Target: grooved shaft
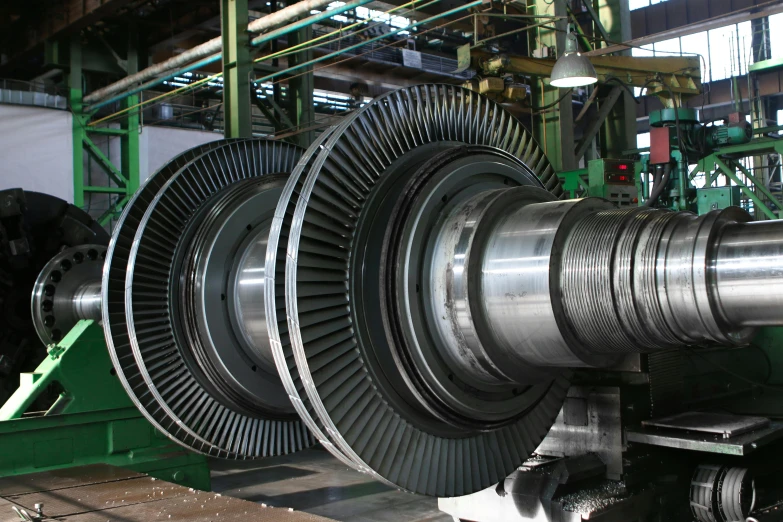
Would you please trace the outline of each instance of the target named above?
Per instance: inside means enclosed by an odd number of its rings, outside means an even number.
[[[738,325],[733,325],[718,314],[720,299],[717,293],[715,268],[717,247],[724,225],[733,220],[719,211],[700,217],[687,213],[677,213],[638,208],[634,209],[601,211],[585,217],[571,230],[564,249],[560,275],[562,302],[566,318],[577,338],[590,352],[603,354],[648,351],[708,341],[735,343],[744,341],[746,336]]]

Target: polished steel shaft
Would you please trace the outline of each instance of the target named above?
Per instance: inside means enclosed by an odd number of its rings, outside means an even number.
[[[608,366],[622,354],[709,343],[739,344],[748,343],[757,325],[783,325],[783,222],[750,223],[746,212],[733,208],[704,215],[639,208],[618,210],[599,198],[551,202],[537,189],[520,188],[482,193],[455,210],[442,222],[429,275],[432,290],[431,313],[449,361],[482,382],[530,382],[531,369],[550,367]]]
[[[97,321],[101,321],[101,284],[100,279],[83,284],[76,289],[72,298],[74,310],[76,315],[79,319],[91,319]]]

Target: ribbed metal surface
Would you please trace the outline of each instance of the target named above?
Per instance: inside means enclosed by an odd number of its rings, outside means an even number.
[[[180,276],[170,272],[176,249],[190,219],[205,202],[222,189],[236,182],[269,174],[290,172],[301,154],[301,149],[291,145],[261,140],[231,140],[207,145],[188,152],[151,177],[126,208],[117,226],[107,257],[103,280],[104,304],[103,310],[104,326],[111,356],[123,384],[142,413],[159,429],[174,440],[198,452],[228,458],[252,458],[287,453],[311,445],[312,439],[301,422],[247,415],[228,405],[217,401],[195,376],[184,355],[191,352],[192,347],[182,344],[183,339],[173,334],[171,278]]]
[[[659,284],[660,270],[666,266],[666,252],[661,250],[661,245],[673,225],[683,214],[636,208],[598,212],[586,217],[575,226],[565,246],[561,271],[562,299],[564,309],[577,336],[595,353],[638,352],[642,349],[664,348],[681,342],[671,330],[671,325],[663,316],[667,298],[666,289]]]
[[[279,373],[290,375],[289,386],[296,385],[300,412],[305,412],[330,451],[357,469],[406,490],[436,496],[464,495],[493,485],[523,463],[547,432],[559,409],[567,387],[565,379],[554,380],[549,394],[517,421],[488,432],[455,433],[452,438],[428,433],[391,405],[366,370],[351,318],[351,282],[347,275],[356,221],[371,191],[393,161],[420,146],[440,141],[496,147],[521,159],[537,174],[545,186],[557,196],[563,191],[547,159],[524,128],[500,106],[472,92],[454,86],[426,85],[395,91],[368,104],[311,147],[290,178],[273,224],[266,275],[270,278],[267,313]],[[281,266],[287,234],[285,282],[286,315],[281,314]],[[296,373],[289,364],[291,351],[296,363]],[[294,382],[297,372],[302,382]]]
[[[720,470],[720,466],[702,465],[697,467],[691,480],[690,497],[691,510],[694,517],[700,522],[717,522],[718,518],[716,482]]]

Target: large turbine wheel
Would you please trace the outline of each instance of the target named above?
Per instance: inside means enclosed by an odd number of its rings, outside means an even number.
[[[130,201],[115,228],[103,275],[103,319],[109,350],[121,381],[140,410],[155,426],[172,439],[196,451],[225,458],[253,458],[283,454],[309,446],[313,439],[299,420],[277,376],[265,330],[263,297],[266,238],[273,212],[289,172],[303,152],[295,146],[262,140],[225,140],[190,150],[155,174]]]
[[[457,87],[428,85],[399,90],[377,99],[319,137],[295,168],[284,190],[269,237],[266,271],[266,320],[282,381],[308,427],[336,457],[384,482],[409,491],[436,496],[453,496],[471,493],[495,484],[524,462],[546,434],[560,409],[568,384],[562,372],[512,372],[483,355],[480,343],[450,343],[450,323],[470,314],[473,304],[457,298],[466,289],[449,286],[447,273],[462,269],[441,259],[470,246],[454,241],[463,228],[472,226],[468,218],[476,197],[516,187],[534,187],[537,200],[557,199],[562,190],[546,157],[523,127],[500,106],[472,92]],[[447,215],[454,222],[441,238],[437,233]],[[428,304],[448,295],[447,308],[432,308]],[[285,315],[280,303],[285,294]]]

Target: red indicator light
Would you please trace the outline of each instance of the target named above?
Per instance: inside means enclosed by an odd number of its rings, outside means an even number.
[[[619,170],[628,170],[628,165],[626,164],[620,164],[618,167]]]
[[[620,176],[619,179],[621,181],[627,181],[627,177],[625,176]]]

